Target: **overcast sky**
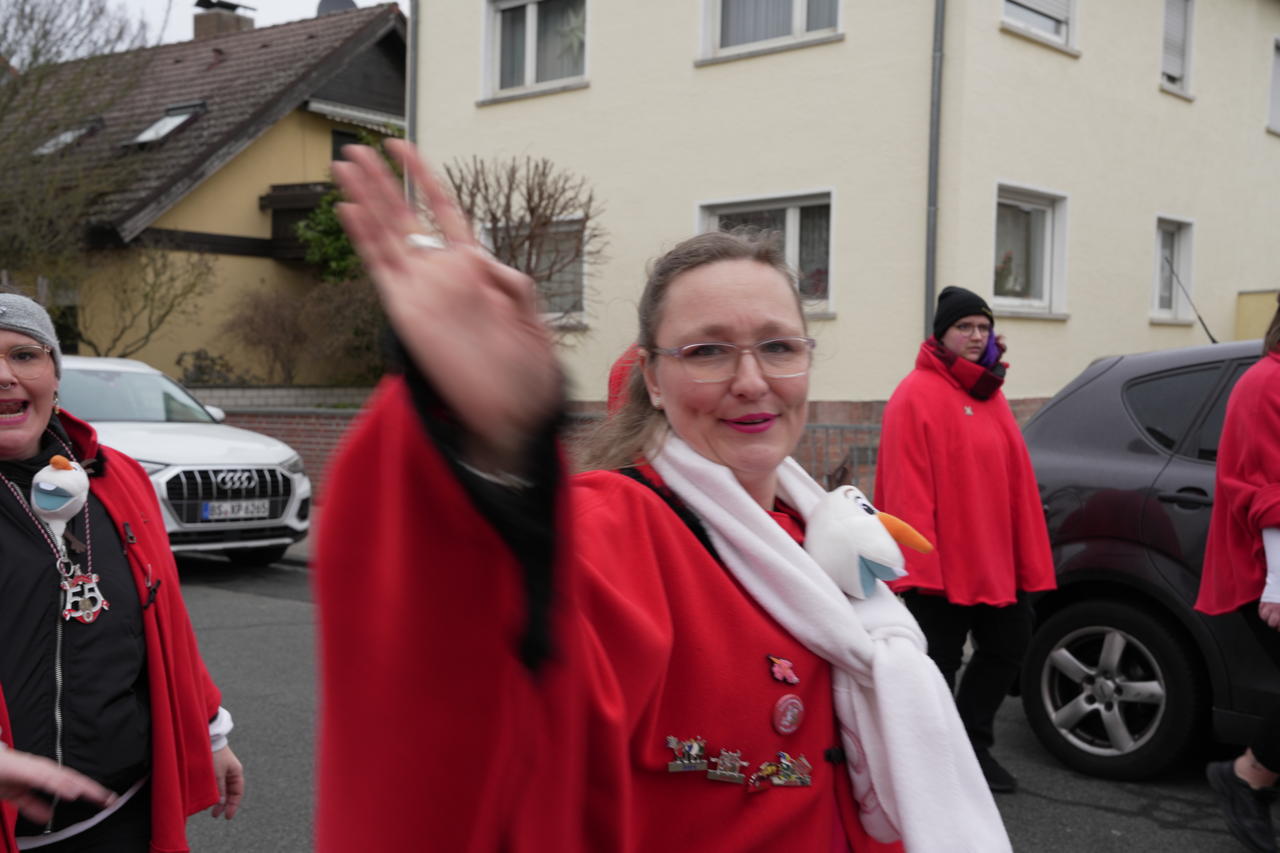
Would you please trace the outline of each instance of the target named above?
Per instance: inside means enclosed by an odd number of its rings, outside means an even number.
[[[194,0],[115,0],[132,16],[140,16],[146,21],[149,28],[148,43],[155,43],[157,33],[161,42],[185,41],[192,38],[192,20],[195,10]],[[320,0],[245,0],[244,5],[252,7],[255,11],[240,13],[250,15],[258,28],[314,17]],[[376,5],[383,0],[355,0],[355,5],[361,7]],[[400,8],[407,13],[407,2],[400,0]]]

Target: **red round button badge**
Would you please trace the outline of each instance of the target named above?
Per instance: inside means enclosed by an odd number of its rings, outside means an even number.
[[[804,713],[804,706],[802,700],[796,694],[786,694],[777,701],[773,713],[773,727],[779,734],[789,735],[797,731],[803,721]]]

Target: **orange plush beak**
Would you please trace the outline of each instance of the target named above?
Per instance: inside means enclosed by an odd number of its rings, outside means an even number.
[[[907,523],[897,517],[881,511],[877,511],[877,517],[900,546],[904,546],[923,554],[933,553],[934,547],[926,538]]]

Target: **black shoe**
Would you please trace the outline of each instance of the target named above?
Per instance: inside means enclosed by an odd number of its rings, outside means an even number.
[[[981,769],[991,791],[997,793],[1011,793],[1017,791],[1017,781],[1015,777],[995,760],[987,750],[976,750],[975,754]]]
[[[1237,840],[1256,853],[1276,853],[1277,849],[1270,811],[1272,803],[1276,800],[1276,792],[1270,789],[1262,790],[1253,789],[1234,772],[1234,761],[1229,760],[1207,764],[1206,777],[1216,795],[1229,831]]]

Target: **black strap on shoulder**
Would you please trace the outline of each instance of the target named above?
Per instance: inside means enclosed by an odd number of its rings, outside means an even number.
[[[632,479],[648,488],[664,501],[717,562],[722,562],[703,525],[693,512],[686,507],[676,494],[667,487],[653,482],[635,467],[617,468],[617,472]]]

